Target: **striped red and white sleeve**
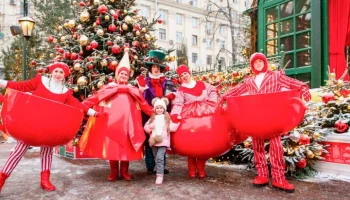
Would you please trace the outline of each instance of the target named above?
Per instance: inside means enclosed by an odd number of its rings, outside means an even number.
[[[180,115],[182,111],[182,109],[184,105],[184,93],[180,91],[177,91],[175,95],[176,96],[174,100],[172,102],[173,108],[172,106],[171,115],[177,114]]]
[[[206,90],[208,95],[208,101],[217,102],[218,100],[218,93],[217,88],[207,83],[205,83]]]
[[[285,75],[286,74],[282,71],[278,71],[279,74],[277,75],[279,76],[277,79],[279,84],[283,87],[289,88],[292,89],[296,89],[301,90],[302,95],[304,99],[304,100],[309,101],[311,98],[311,94],[310,94],[308,85],[300,81],[289,77]]]
[[[233,96],[240,96],[240,95],[248,92],[248,84],[247,86],[246,82],[242,82],[244,83],[239,84],[228,91],[222,96],[225,98]]]

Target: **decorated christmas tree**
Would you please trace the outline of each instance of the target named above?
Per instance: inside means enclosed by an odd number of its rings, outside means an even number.
[[[73,2],[73,9],[76,16],[68,19],[64,19],[52,32],[47,38],[49,45],[50,57],[50,61],[38,60],[34,60],[37,66],[38,72],[45,72],[45,67],[52,62],[59,61],[67,63],[70,67],[71,73],[68,79],[68,84],[73,90],[76,97],[82,100],[95,91],[114,79],[114,72],[124,53],[125,48],[129,48],[129,55],[133,76],[136,77],[143,69],[143,63],[147,58],[149,50],[159,48],[154,44],[156,37],[152,35],[153,27],[156,23],[161,23],[161,20],[153,19],[150,22],[145,18],[138,14],[138,9],[133,8],[135,5],[135,0],[82,0],[77,2]]]

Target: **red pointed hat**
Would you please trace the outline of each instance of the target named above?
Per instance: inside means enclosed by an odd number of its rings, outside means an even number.
[[[250,58],[250,64],[251,70],[255,73],[253,74],[258,74],[262,72],[266,72],[268,68],[268,63],[266,58],[264,54],[257,52],[253,54],[252,54]],[[254,67],[254,62],[259,59],[262,60],[264,63],[264,67],[261,71],[257,71]]]
[[[47,68],[49,68],[49,72],[51,73],[57,68],[61,68],[64,72],[64,76],[65,78],[69,76],[70,72],[68,65],[62,62],[56,62],[52,64]]]
[[[176,70],[177,73],[180,77],[182,73],[186,72],[190,74],[191,74],[188,67],[185,65],[180,65]]]

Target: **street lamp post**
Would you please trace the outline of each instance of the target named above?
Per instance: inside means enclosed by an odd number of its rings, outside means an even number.
[[[24,10],[24,17],[18,20],[21,28],[24,39],[23,40],[23,80],[26,80],[26,72],[27,68],[26,64],[27,50],[27,40],[32,36],[32,32],[34,28],[35,22],[35,21],[28,17],[28,4],[27,0],[24,0],[23,8]]]

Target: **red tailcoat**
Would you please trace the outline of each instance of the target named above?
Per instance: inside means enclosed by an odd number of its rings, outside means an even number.
[[[111,160],[121,160],[125,161],[142,159],[143,155],[143,143],[145,139],[142,123],[141,114],[141,110],[151,116],[153,109],[144,99],[141,92],[136,87],[124,85],[119,85],[115,83],[110,84],[105,86],[82,103],[90,107],[94,106],[95,110],[99,112],[108,112],[108,119],[104,117],[98,118],[90,117],[80,141],[80,147],[85,153],[93,157],[101,158]]]

